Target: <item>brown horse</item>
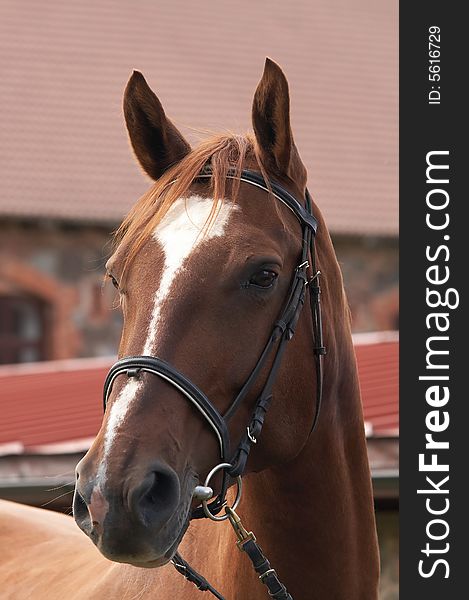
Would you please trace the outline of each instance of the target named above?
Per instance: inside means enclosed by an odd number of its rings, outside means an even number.
[[[127,126],[136,157],[156,183],[131,211],[118,232],[116,250],[107,264],[108,275],[119,291],[124,318],[119,357],[143,355],[163,358],[204,392],[222,415],[252,372],[288,296],[303,241],[297,217],[268,190],[226,175],[248,170],[263,174],[304,204],[307,177],[290,129],[288,82],[280,68],[268,59],[252,105],[254,136],[219,135],[192,149],[170,120],[141,74],[134,72],[127,86],[123,103]],[[77,468],[74,516],[85,537],[68,517],[18,505],[3,504],[0,586],[2,598],[144,599],[197,598],[202,595],[169,564],[178,547],[185,559],[229,600],[260,600],[268,597],[245,553],[238,550],[230,524],[188,519],[200,501],[193,491],[220,460],[219,445],[210,424],[171,382],[148,372],[116,376],[110,391],[103,423],[92,447]],[[356,366],[341,274],[324,221],[316,205],[312,206],[318,225],[315,243],[317,267],[322,273],[322,311],[325,347],[322,407],[315,429],[311,431],[318,408],[312,313],[304,308],[280,363],[262,436],[252,448],[245,471],[243,495],[238,511],[247,527],[253,529],[266,556],[295,600],[376,600],[379,568],[372,494]],[[229,423],[229,437],[237,442],[243,437],[254,406],[273,364],[270,358]],[[211,177],[197,178],[209,164]],[[218,493],[223,487],[220,479],[211,484]]]

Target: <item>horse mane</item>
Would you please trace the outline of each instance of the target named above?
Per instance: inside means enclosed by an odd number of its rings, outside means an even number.
[[[216,135],[203,141],[180,161],[163,174],[153,185],[135,204],[114,234],[114,249],[123,244],[126,249],[123,270],[121,277],[123,279],[128,267],[141,247],[148,239],[176,200],[187,195],[188,190],[196,177],[206,165],[210,165],[212,172],[210,183],[213,199],[212,208],[202,232],[207,231],[216,217],[219,202],[225,197],[227,181],[226,174],[229,169],[233,169],[236,177],[233,181],[230,196],[235,201],[239,188],[240,182],[239,178],[246,158],[255,157],[266,180],[267,179],[265,170],[261,162],[254,137],[250,134],[240,135],[232,133]]]

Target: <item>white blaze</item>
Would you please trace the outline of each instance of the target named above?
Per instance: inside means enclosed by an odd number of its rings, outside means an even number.
[[[207,231],[202,232],[212,209],[213,200],[194,195],[188,198],[180,198],[170,208],[152,234],[152,238],[160,244],[164,253],[164,263],[159,286],[155,294],[152,312],[142,355],[154,355],[158,339],[158,327],[160,322],[162,305],[168,296],[175,278],[183,272],[185,268],[184,264],[191,254],[201,242],[207,243],[211,239],[223,235],[231,213],[236,208],[233,204],[226,201],[219,202],[215,219]],[[125,384],[112,405],[104,437],[103,459],[97,475],[98,482],[105,477],[106,460],[119,427],[123,422],[130,407],[141,388],[142,382],[137,379],[130,378]]]
[[[222,236],[233,206],[225,201],[219,204],[215,221],[211,225],[210,229],[202,235],[201,233],[212,209],[213,200],[198,196],[192,196],[186,199],[181,198],[173,204],[153,233],[153,238],[160,243],[164,251],[164,264],[159,287],[155,295],[152,314],[145,345],[143,351],[143,355],[152,355],[155,351],[158,330],[161,314],[161,308],[170,291],[173,281],[184,269],[184,262],[202,241],[206,242],[212,238]]]
[[[106,467],[106,460],[116,435],[118,429],[125,417],[131,402],[133,401],[142,385],[142,381],[130,377],[112,405],[109,417],[106,425],[106,429],[104,437],[103,450],[103,455],[101,463],[98,469],[96,478],[98,483],[104,483]]]

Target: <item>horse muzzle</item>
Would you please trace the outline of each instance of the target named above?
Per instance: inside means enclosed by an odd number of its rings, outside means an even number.
[[[128,563],[140,566],[158,566],[169,561],[176,550],[179,542],[188,526],[192,494],[191,485],[188,481],[182,494],[179,477],[173,469],[164,463],[156,462],[139,477],[134,472],[131,478],[121,477],[121,483],[117,486],[108,481],[87,480],[83,475],[86,465],[86,457],[77,467],[77,480],[73,504],[73,514],[78,527],[87,534],[104,556],[114,561]]]

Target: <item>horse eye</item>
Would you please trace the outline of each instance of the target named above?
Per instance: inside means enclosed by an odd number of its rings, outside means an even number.
[[[272,287],[276,280],[278,276],[276,272],[268,270],[262,270],[252,276],[249,282],[251,286],[252,285],[262,288],[268,288]]]

